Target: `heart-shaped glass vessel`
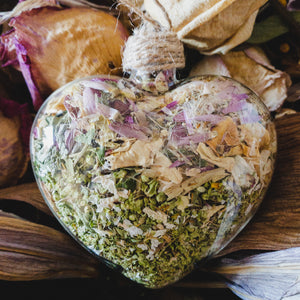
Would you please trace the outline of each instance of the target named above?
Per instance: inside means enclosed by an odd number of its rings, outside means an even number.
[[[204,76],[187,79],[171,87],[165,73],[160,73],[153,82],[140,84],[124,78],[99,76],[77,80],[61,88],[50,96],[37,114],[31,136],[31,156],[36,179],[46,201],[56,216],[70,233],[86,248],[112,266],[118,266],[125,276],[150,288],[158,288],[174,282],[190,272],[196,264],[220,251],[245,225],[253,215],[261,201],[270,182],[273,171],[276,148],[276,134],[267,109],[257,96],[250,90],[232,79],[220,76]]]

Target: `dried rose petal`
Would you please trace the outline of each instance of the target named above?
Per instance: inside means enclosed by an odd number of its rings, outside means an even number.
[[[12,118],[16,118],[19,120],[20,124],[20,131],[19,129],[21,139],[24,147],[24,152],[29,155],[29,138],[32,124],[33,120],[31,114],[29,110],[29,106],[27,103],[23,104],[21,104],[12,100],[6,99],[2,97],[0,97],[0,112],[2,112],[5,117],[12,119]]]
[[[208,54],[225,53],[245,41],[250,37],[256,17],[259,8],[267,2],[266,0],[250,0],[246,1],[240,0],[196,0],[192,1],[172,0],[162,0],[158,1],[148,0],[143,0],[139,1],[126,1],[126,3],[131,2],[141,5],[151,17],[162,25],[173,30],[184,43],[199,50],[202,54]]]
[[[28,104],[20,104],[14,101],[0,97],[0,128],[1,126],[0,136],[0,187],[15,184],[18,179],[22,177],[27,168],[29,157],[29,137],[32,123],[32,119],[29,111]]]
[[[114,17],[102,11],[86,8],[62,8],[48,6],[27,11],[12,19],[10,25],[15,29],[8,34],[2,35],[0,49],[0,57],[4,66],[10,64],[21,70],[31,94],[35,109],[39,108],[43,100],[53,91],[62,85],[77,78],[98,74],[118,74],[121,69],[121,51],[128,34],[122,24]]]
[[[245,51],[231,51],[224,55],[217,55],[206,57],[197,64],[192,70],[190,75],[215,74],[229,76],[239,81],[255,91],[256,93],[260,95],[263,101],[271,112],[280,108],[287,97],[287,89],[291,84],[290,76],[286,73],[276,69],[271,64],[266,56],[261,49],[252,47],[244,50]]]

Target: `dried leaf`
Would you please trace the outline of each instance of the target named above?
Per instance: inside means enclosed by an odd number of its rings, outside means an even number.
[[[275,116],[275,118],[280,118],[290,114],[295,114],[298,112],[294,110],[289,108],[284,108],[280,110]]]
[[[300,149],[300,129],[298,125],[300,122],[300,113],[297,113],[284,116],[275,120],[277,129],[278,141],[277,165],[275,169],[275,173],[267,194],[258,212],[251,222],[224,250],[219,253],[219,257],[229,253],[241,250],[279,250],[294,247],[300,247],[300,216],[299,218],[300,206],[299,198],[300,190],[300,159],[299,155]]]
[[[33,280],[51,278],[96,277],[99,273],[97,260],[88,254],[82,249],[69,237],[65,234],[49,227],[18,219],[5,216],[0,216],[0,280]]]
[[[9,187],[4,189],[0,189],[0,199],[13,200],[23,201],[30,204],[40,210],[49,215],[53,215],[52,214],[45,202],[40,192],[36,183],[35,182],[33,183],[28,183],[16,186]]]
[[[251,37],[246,41],[252,44],[259,44],[267,42],[271,40],[288,32],[289,32],[289,26],[285,23],[284,22],[281,16],[276,14],[277,15],[272,15],[260,22],[257,22],[254,27],[253,30]],[[296,22],[300,22],[300,13],[298,12],[292,12],[291,14],[293,18],[294,18]]]
[[[252,34],[250,38],[247,42],[254,44],[260,44],[268,41],[288,32],[289,30],[288,26],[283,23],[279,15],[272,15],[264,20],[255,24]]]
[[[6,212],[2,210],[0,210],[0,217],[7,217],[19,219],[23,219],[17,215],[13,213]]]

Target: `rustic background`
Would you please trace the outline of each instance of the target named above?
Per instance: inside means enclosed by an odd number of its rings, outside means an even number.
[[[0,290],[2,295],[9,295],[9,299],[26,298],[61,298],[62,295],[68,299],[80,299],[90,297],[95,297],[99,299],[117,299],[121,297],[127,299],[193,299],[197,300],[216,299],[229,300],[240,299],[228,289],[220,276],[215,274],[203,272],[198,269],[181,281],[170,287],[159,290],[148,290],[131,282],[116,272],[110,269],[80,248],[77,243],[67,236],[58,222],[49,212],[34,182],[32,171],[30,165],[25,175],[19,182],[17,186],[0,190],[0,210],[4,211],[0,216],[0,265],[11,271],[5,275],[0,268]],[[300,208],[299,200],[300,188],[300,126],[300,113],[279,118],[276,122],[278,134],[278,158],[274,178],[268,192],[267,196],[253,220],[230,245],[221,252],[219,256],[226,255],[235,256],[242,252],[251,254],[263,251],[284,249],[288,247],[300,246],[300,220],[299,216]],[[294,40],[296,32],[290,32],[262,45],[268,56],[277,68],[285,70],[291,75],[294,82],[299,81],[300,74],[299,65],[299,46]],[[26,87],[20,75],[16,72],[4,73],[0,71],[0,86],[12,99],[22,102],[30,97]],[[187,59],[187,67],[179,74],[182,78],[187,74],[194,61],[199,59],[200,55],[194,50],[186,49]],[[0,11],[11,10],[18,1],[14,0],[0,3]],[[300,101],[293,103],[286,103],[285,107],[300,111]],[[291,47],[290,53],[284,53],[279,49],[283,43],[288,43]],[[258,20],[271,13],[277,7],[270,7],[259,16]],[[40,231],[45,233],[44,240],[34,240],[35,235]],[[112,1],[94,0],[94,2],[110,6]],[[33,222],[36,230],[26,229]],[[56,250],[60,253],[57,257],[53,254]],[[16,214],[27,221],[16,218]],[[6,242],[8,236],[13,242]],[[14,230],[9,226],[14,223]],[[49,244],[52,249],[46,249]],[[54,279],[60,277],[74,277]]]

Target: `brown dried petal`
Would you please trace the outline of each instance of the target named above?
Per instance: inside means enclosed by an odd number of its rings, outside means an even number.
[[[15,184],[20,177],[22,177],[27,167],[28,162],[19,132],[20,128],[20,121],[17,117],[15,118],[8,118],[3,115],[0,110],[0,126],[1,130],[0,135],[0,152],[1,156],[0,161],[0,187],[2,187]]]
[[[12,217],[0,216],[0,279],[7,280],[32,280],[54,278],[89,277],[94,277],[98,275],[97,260],[90,256],[82,249],[69,237],[65,234],[51,228],[23,220],[11,218]]]
[[[54,90],[72,80],[81,77],[98,74],[113,74],[120,73],[121,69],[121,49],[128,35],[126,30],[118,20],[112,16],[102,11],[85,8],[75,8],[59,9],[52,7],[46,7],[23,13],[19,16],[11,21],[11,26],[15,27],[15,35],[19,43],[25,46],[31,65],[32,76],[39,90],[43,95],[47,95]]]
[[[200,154],[201,158],[221,168],[223,168],[228,171],[231,172],[234,166],[235,162],[234,158],[230,157],[217,157],[214,153],[212,149],[208,146],[207,146],[203,143],[199,143],[198,147],[197,148],[197,152]]]
[[[245,153],[243,146],[243,144],[240,144],[240,145],[232,147],[229,151],[229,152],[224,154],[224,156],[232,156],[241,155],[243,154],[247,156]]]
[[[40,192],[36,183],[35,182],[33,183],[28,183],[16,186],[10,187],[4,189],[0,189],[0,199],[10,200],[14,200],[23,201],[30,204],[36,208],[40,210],[49,215],[53,215],[52,214],[45,202]]]
[[[162,146],[162,139],[158,139],[153,142],[147,142],[138,140],[131,144],[129,149],[126,151],[124,151],[116,152],[111,155],[106,157],[106,159],[109,163],[112,170],[125,167],[132,166],[139,166],[148,167],[153,164],[154,159],[154,155]]]
[[[206,144],[210,146],[214,151],[217,155],[219,154],[223,154],[221,150],[221,153],[220,153],[219,146],[223,144],[227,144],[229,146],[236,146],[238,145],[240,141],[238,132],[237,127],[232,118],[228,117],[226,117],[226,118],[213,128],[213,131],[217,133],[216,137],[206,142]]]
[[[239,126],[240,132],[242,138],[246,143],[248,147],[249,148],[244,147],[245,151],[247,149],[248,155],[246,156],[258,156],[260,152],[265,146],[270,144],[270,136],[269,131],[264,128],[265,127],[258,123],[254,123],[256,124],[243,124]]]
[[[218,181],[229,175],[227,174],[224,168],[219,168],[208,171],[205,172],[199,176],[192,177],[186,180],[182,183],[182,187],[185,193],[187,193],[196,188],[204,184],[209,181]]]

